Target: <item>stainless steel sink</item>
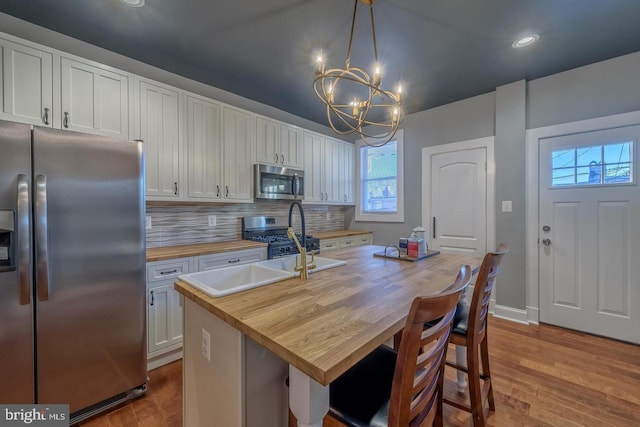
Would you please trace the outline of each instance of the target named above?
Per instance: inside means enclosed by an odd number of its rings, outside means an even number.
[[[256,263],[258,265],[267,267],[283,271],[292,272],[296,263],[296,258],[300,255],[292,255],[290,256],[282,257]],[[320,257],[314,257],[314,263],[316,264],[316,268],[308,271],[310,274],[346,264],[346,261]],[[300,272],[295,272],[295,276],[299,276]],[[307,257],[309,264],[312,257]]]
[[[294,271],[285,271],[281,269],[274,269],[267,266],[258,265],[262,263],[253,263],[187,274],[179,276],[179,278],[213,297],[219,297],[254,288],[262,286],[290,278],[295,277]]]

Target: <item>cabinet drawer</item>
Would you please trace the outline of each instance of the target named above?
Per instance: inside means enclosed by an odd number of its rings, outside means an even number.
[[[357,244],[361,246],[370,245],[372,244],[372,236],[371,234],[367,234],[365,235],[355,236],[354,239],[356,240]]]
[[[357,238],[355,237],[348,237],[340,239],[340,248],[346,248],[350,247],[359,246],[360,244]]]
[[[340,245],[338,239],[322,239],[324,240],[320,240],[320,251],[327,251],[339,249]]]
[[[203,271],[234,265],[256,262],[265,259],[264,252],[266,251],[259,249],[261,250],[254,250],[236,251],[228,253],[203,256],[200,256],[198,260],[198,271]]]
[[[191,272],[189,258],[179,259],[165,262],[153,263],[147,263],[147,283],[157,282],[159,281],[176,278],[177,276]]]

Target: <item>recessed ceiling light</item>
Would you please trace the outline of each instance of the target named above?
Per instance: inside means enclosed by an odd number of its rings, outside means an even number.
[[[537,34],[530,34],[515,41],[512,45],[513,48],[521,48],[530,45],[534,43],[539,39],[539,35]]]
[[[123,3],[129,6],[134,7],[141,7],[144,5],[145,1],[146,0],[119,0]]]

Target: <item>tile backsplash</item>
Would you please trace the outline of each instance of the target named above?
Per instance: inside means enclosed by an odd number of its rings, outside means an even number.
[[[146,215],[151,217],[152,228],[146,230],[146,242],[148,248],[157,247],[216,242],[241,239],[241,217],[246,216],[260,215],[288,217],[289,203],[281,201],[259,201],[252,204],[173,204],[157,202],[148,202],[146,206]],[[310,205],[304,205],[305,222],[307,234],[313,234],[314,232],[344,229],[344,206]],[[209,215],[216,215],[216,226],[209,227]],[[295,224],[299,224],[296,208],[296,215]],[[300,226],[295,226],[298,231]]]

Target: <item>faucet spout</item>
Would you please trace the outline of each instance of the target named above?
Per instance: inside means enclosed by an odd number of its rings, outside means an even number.
[[[296,261],[295,271],[300,271],[300,276],[301,280],[308,280],[308,270],[316,267],[313,261],[313,254],[312,257],[311,265],[308,265],[307,261],[306,244],[306,234],[304,214],[302,205],[300,201],[295,200],[291,203],[289,211],[287,235],[292,239],[293,239],[300,253],[300,266],[298,266]],[[292,215],[294,206],[297,206],[299,210],[301,219],[302,235],[302,244],[298,239],[292,227]]]

